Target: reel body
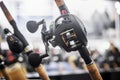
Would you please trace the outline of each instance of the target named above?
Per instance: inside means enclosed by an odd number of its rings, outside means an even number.
[[[53,34],[54,38],[53,36],[50,42],[51,42],[51,43],[54,47],[58,45],[59,46],[64,49],[68,52],[78,50],[78,48],[83,47],[81,46],[86,46],[87,44],[87,40],[86,35],[87,33],[85,28],[82,22],[75,16],[71,14],[66,14],[64,15],[63,15],[57,18],[55,22],[55,26],[52,27],[54,28],[50,28],[53,30],[50,30],[51,34]],[[59,24],[59,22],[62,18],[62,20]]]
[[[18,38],[13,34],[9,31],[10,30],[6,28],[5,27],[4,32],[7,36],[7,39],[6,37],[8,45],[10,49],[13,53],[19,54],[20,53],[24,50],[23,44],[20,39],[19,41],[19,38]]]
[[[7,42],[11,51],[14,53],[20,54],[18,53],[20,53],[24,50],[23,45],[23,43],[15,36],[12,35],[7,37]]]

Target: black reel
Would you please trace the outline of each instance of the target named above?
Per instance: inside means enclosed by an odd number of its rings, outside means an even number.
[[[17,54],[21,53],[24,49],[23,47],[23,43],[13,34],[6,28],[5,27],[4,32],[7,36],[7,39],[6,37],[8,45],[10,49],[13,53],[17,53]]]
[[[83,24],[78,17],[75,16],[71,14],[64,14],[66,15],[62,15],[56,19],[54,23],[51,26],[50,24],[49,31],[46,30],[46,26],[44,20],[43,23],[43,27],[41,31],[43,42],[44,43],[48,45],[48,41],[49,42],[54,46],[52,47],[59,46],[68,52],[73,51],[75,51],[79,49],[80,47],[88,45],[87,44],[87,39],[86,37],[87,33],[85,28]],[[37,27],[35,26],[39,24],[34,25],[35,29],[35,30],[32,30],[34,29],[33,26],[32,22],[30,26],[27,25],[28,30],[32,33],[35,32],[36,28],[39,28]],[[32,28],[31,26],[32,24]]]
[[[87,40],[86,35],[87,33],[85,28],[82,22],[75,16],[71,14],[66,14],[64,15],[63,15],[59,17],[55,20],[55,25],[50,29],[54,29],[49,31],[54,32],[52,33],[54,37],[51,38],[53,38],[51,42],[53,45],[53,46],[57,46],[57,45],[64,49],[68,52],[78,50],[78,48],[83,47],[81,46],[86,46],[87,44]]]

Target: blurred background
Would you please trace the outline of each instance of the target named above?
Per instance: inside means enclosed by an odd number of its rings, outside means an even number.
[[[87,30],[88,46],[87,46],[90,52],[90,54],[95,61],[99,70],[104,78],[104,79],[108,80],[108,76],[110,77],[109,80],[118,80],[120,79],[119,74],[120,76],[120,1],[118,0],[64,0],[70,11],[73,14],[80,18],[83,22]],[[26,25],[28,21],[33,20],[34,20],[38,22],[45,18],[47,25],[48,28],[53,21],[59,16],[60,16],[60,13],[56,5],[54,0],[3,0],[5,4],[15,20],[18,26],[19,30],[23,33],[25,37],[31,45],[36,53],[43,54],[45,53],[45,48],[42,42],[41,35],[41,28],[40,26],[36,33],[31,33],[27,30]],[[50,77],[59,77],[55,80],[63,80],[66,79],[67,80],[71,77],[68,76],[73,76],[74,79],[74,76],[76,80],[80,79],[77,79],[78,75],[79,77],[84,74],[88,77],[87,73],[88,73],[85,65],[84,62],[81,57],[77,51],[68,53],[58,47],[53,48],[50,44],[50,46],[49,57],[45,58],[42,63],[45,67]],[[0,10],[0,31],[1,39],[0,37],[1,45],[1,54],[5,56],[9,57],[8,54],[11,54],[5,39],[5,34],[4,36],[3,29],[5,28],[9,28],[12,32],[12,28],[8,22],[1,9]],[[30,65],[28,64],[26,54],[25,56],[22,52],[19,56],[19,62],[23,64],[26,68],[27,76],[30,78],[36,78],[39,76],[38,75]],[[65,76],[64,79],[61,78],[60,77],[62,77]],[[80,80],[81,80],[82,80],[83,75]]]

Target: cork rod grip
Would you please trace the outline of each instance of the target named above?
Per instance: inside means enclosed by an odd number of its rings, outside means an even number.
[[[99,71],[96,66],[95,63],[91,63],[93,64],[87,65],[87,67],[90,75],[92,79],[93,80],[103,80],[99,72]]]
[[[42,80],[50,80],[50,79],[47,74],[45,68],[44,69],[43,65],[42,66],[41,63],[39,67],[35,68],[36,72],[38,72]]]
[[[24,72],[22,67],[21,64],[17,63],[13,64],[10,68],[9,66],[7,70],[8,75],[10,78],[10,80],[28,80],[26,76],[25,72]]]
[[[6,80],[10,80],[9,76],[8,76],[6,68],[2,69],[1,70],[2,74]]]
[[[9,73],[10,79],[11,80],[29,80],[27,78],[22,71],[18,70],[14,70]]]
[[[63,0],[55,0],[56,3],[58,7],[59,7],[65,4]]]
[[[83,48],[80,48],[79,52],[81,55],[81,56],[84,60],[87,66],[87,68],[89,72],[90,76],[92,80],[103,80],[99,72],[99,71],[96,66],[94,62],[90,56],[89,53],[88,49],[85,47],[81,47]]]
[[[3,11],[5,15],[8,20],[8,21],[12,21],[13,19],[13,18],[8,10],[2,0],[0,3],[1,8]]]

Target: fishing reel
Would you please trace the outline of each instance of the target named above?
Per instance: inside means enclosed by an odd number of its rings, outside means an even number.
[[[75,16],[71,14],[64,14],[57,18],[53,24],[51,24],[48,31],[46,29],[46,25],[44,25],[41,31],[43,41],[48,44],[48,42],[52,44],[53,47],[58,46],[59,46],[68,52],[73,51],[75,51],[79,49],[80,47],[88,45],[87,44],[87,40],[86,36],[87,34],[86,30],[83,24],[78,17]],[[30,20],[27,24],[27,29],[32,33],[33,33],[37,30],[39,26],[38,24],[42,22],[42,21],[38,23],[31,21]]]
[[[13,53],[17,53],[17,54],[22,52],[24,49],[23,44],[20,39],[19,41],[19,38],[18,38],[13,34],[9,31],[10,30],[6,28],[5,27],[4,32],[7,36],[7,39],[6,37],[8,45],[10,49]]]

